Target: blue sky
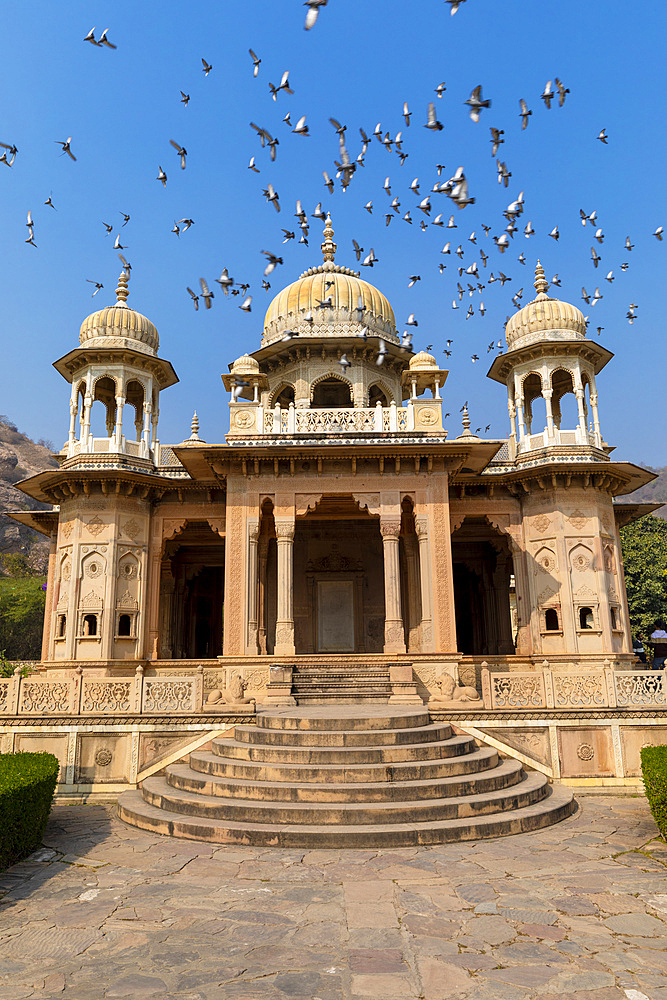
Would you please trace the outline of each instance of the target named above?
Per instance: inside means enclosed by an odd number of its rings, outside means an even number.
[[[206,441],[222,441],[228,428],[227,399],[219,375],[236,356],[258,347],[265,308],[280,288],[320,261],[321,223],[311,218],[310,245],[282,244],[282,227],[294,230],[297,197],[310,216],[318,200],[333,214],[338,263],[355,266],[352,237],[380,259],[374,269],[360,269],[392,301],[400,333],[410,312],[418,317],[414,348],[430,345],[450,374],[445,393],[450,434],[457,434],[459,405],[467,398],[474,427],[490,424],[489,437],[508,434],[505,392],[484,376],[493,357],[486,348],[501,337],[513,294],[523,287],[522,305],[531,300],[535,259],[540,257],[549,278],[558,272],[563,286],[552,293],[573,302],[591,317],[590,333],[617,355],[598,379],[602,431],[617,456],[655,465],[667,464],[662,296],[667,246],[650,235],[667,220],[663,173],[667,142],[660,109],[665,89],[664,41],[667,18],[663,5],[650,5],[650,17],[621,0],[564,0],[551,7],[528,0],[467,0],[453,18],[443,0],[397,1],[329,0],[312,32],[303,31],[304,5],[298,0],[250,0],[246,3],[27,2],[6,7],[0,44],[1,140],[20,147],[12,169],[0,164],[0,227],[4,248],[1,271],[3,358],[0,409],[32,437],[64,442],[68,425],[68,387],[50,364],[78,344],[78,327],[89,312],[112,302],[120,265],[112,243],[119,232],[132,269],[130,304],[151,318],[160,331],[161,355],[171,360],[181,381],[161,397],[160,436],[163,443],[183,440],[196,407]],[[351,157],[360,151],[359,127],[403,133],[404,164],[374,139],[347,192],[325,190],[321,170],[333,175],[339,146],[329,115],[345,123]],[[454,214],[458,229],[419,228],[418,202],[438,179],[435,164],[445,164],[442,181],[463,165],[476,203],[459,212],[445,195],[434,195],[432,216]],[[448,239],[465,247],[464,266],[478,261],[483,282],[491,271],[509,274],[511,283],[489,285],[454,311],[459,258],[439,253]],[[501,256],[491,240],[507,225],[501,213],[523,190],[526,207],[509,250]],[[254,305],[248,316],[213,283],[223,267],[238,281],[250,282]],[[505,130],[499,155],[513,172],[509,188],[497,184],[488,127]],[[185,286],[195,287],[203,275],[217,294],[211,310],[195,313]],[[558,76],[570,90],[564,106],[547,111],[540,97],[546,81]],[[463,103],[479,83],[493,105],[473,124]],[[249,126],[253,120],[280,140],[274,165]],[[271,99],[268,86],[288,68],[294,94]],[[262,291],[263,249],[285,258]],[[295,136],[281,119],[288,110],[294,122],[305,113],[312,137]],[[596,211],[606,240],[594,242],[594,227],[580,225],[579,210]],[[114,51],[82,42],[93,25],[119,47]],[[387,228],[386,175],[402,209]],[[443,132],[423,129],[430,100],[435,100]],[[261,196],[269,181],[280,195],[280,215]],[[188,148],[187,169],[181,172],[170,138]],[[605,296],[594,308],[581,302],[582,285]],[[170,232],[175,220],[188,217],[196,224],[179,238]],[[27,210],[34,216],[36,249],[25,243]],[[60,155],[56,141],[70,137],[77,162]],[[518,100],[523,97],[534,114],[522,132]],[[406,99],[414,115],[407,129],[400,113]],[[249,46],[263,59],[255,80]],[[624,318],[631,301],[638,305],[634,326]],[[105,283],[93,300],[87,278]],[[160,164],[169,175],[166,189],[156,179]],[[596,271],[590,259],[592,245],[603,259]],[[420,198],[408,189],[414,177],[420,178]],[[528,240],[522,232],[529,219],[537,233]],[[440,101],[433,90],[442,80],[448,89]],[[201,57],[214,66],[207,78],[201,70]],[[454,341],[450,360],[442,354],[447,339]],[[180,89],[192,95],[187,109],[180,101]],[[261,173],[246,169],[253,154]],[[608,146],[595,138],[606,127]],[[410,290],[408,275],[422,275]],[[558,243],[547,235],[558,224]],[[482,269],[480,247],[490,258]],[[464,319],[470,301],[476,315]],[[123,229],[121,211],[132,217]],[[102,221],[115,227],[106,237]],[[57,211],[43,204],[50,195]]]

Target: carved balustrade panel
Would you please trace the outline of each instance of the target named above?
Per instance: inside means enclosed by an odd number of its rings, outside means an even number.
[[[23,714],[68,714],[74,710],[73,699],[74,701],[75,682],[71,680],[45,681],[37,681],[23,680],[21,684],[20,693],[19,712]]]
[[[10,709],[10,686],[13,682],[11,678],[0,678],[0,713],[7,713]]]
[[[552,672],[554,708],[591,708],[608,706],[608,701],[605,677],[603,671],[570,672]]]
[[[408,429],[408,410],[405,408],[397,408],[396,412],[397,416],[397,426],[399,431],[403,431]]]
[[[143,686],[142,712],[190,712],[199,710],[197,694],[197,678],[174,678],[169,679],[153,678],[145,678]]]
[[[644,706],[657,707],[667,705],[667,688],[664,671],[615,671],[614,676],[617,706],[622,707]]]
[[[84,681],[81,702],[81,713],[104,713],[109,714],[127,712],[133,709],[135,679],[90,679]]]
[[[546,707],[546,697],[544,679],[541,673],[509,672],[511,673],[494,673],[490,674],[492,708],[535,708]]]

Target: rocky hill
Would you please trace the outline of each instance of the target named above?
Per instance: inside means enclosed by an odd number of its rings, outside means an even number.
[[[627,496],[622,498],[623,501],[634,502],[651,502],[656,503],[661,502],[666,505],[654,513],[658,516],[667,519],[667,466],[660,468],[646,467],[658,475],[657,479]]]
[[[48,509],[47,505],[40,504],[13,488],[13,484],[47,469],[57,468],[58,464],[52,453],[53,447],[50,442],[42,440],[36,443],[18,431],[15,425],[6,416],[0,416],[0,512],[7,510],[29,510]],[[44,536],[4,516],[0,516],[0,554],[21,554],[27,557],[31,563],[38,564],[48,552],[48,541]]]

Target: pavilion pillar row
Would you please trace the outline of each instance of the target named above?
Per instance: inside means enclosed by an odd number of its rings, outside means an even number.
[[[258,573],[258,554],[259,520],[248,520],[248,541],[247,614],[247,630],[246,653],[250,655],[256,655],[259,650],[259,644],[258,629],[259,625],[258,614],[258,592],[259,588]]]
[[[417,518],[415,522],[419,548],[420,585],[421,597],[421,607],[420,648],[421,652],[431,652],[435,650],[435,645],[433,629],[433,605],[431,559],[430,543],[427,518]]]
[[[277,613],[274,655],[286,655],[290,656],[295,654],[293,601],[293,546],[295,527],[294,519],[285,519],[275,518],[275,524],[277,547]]]
[[[399,550],[400,520],[381,520],[380,526],[383,542],[385,602],[385,631],[384,652],[405,653],[406,649],[401,604],[400,567]]]

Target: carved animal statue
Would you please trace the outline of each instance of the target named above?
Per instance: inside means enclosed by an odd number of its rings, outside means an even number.
[[[445,705],[450,706],[456,703],[479,703],[481,700],[476,689],[470,686],[458,685],[455,679],[450,674],[444,674],[441,679],[440,684],[440,693],[432,695],[429,701],[429,705]]]
[[[234,705],[249,704],[255,700],[245,696],[246,683],[239,674],[233,674],[230,679],[228,687],[222,690],[218,689],[212,690],[207,698],[207,704],[214,704],[223,703]]]

